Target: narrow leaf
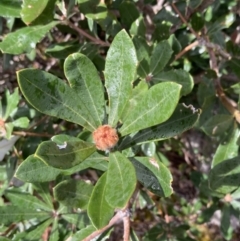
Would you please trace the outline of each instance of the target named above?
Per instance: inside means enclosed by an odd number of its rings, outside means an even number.
[[[6,190],[6,197],[10,200],[12,204],[22,208],[25,209],[38,210],[36,209],[48,211],[52,211],[53,210],[46,205],[46,204],[36,197],[28,193],[20,192],[16,189]]]
[[[113,152],[115,153],[110,153],[109,158],[109,165],[107,173],[106,192],[106,199],[107,201],[112,207],[117,208],[124,208],[134,191],[136,186],[136,175],[135,170],[133,166],[129,160],[122,154],[119,152]]]
[[[7,90],[5,96],[6,102],[6,106],[4,110],[3,120],[7,120],[7,119],[14,110],[16,109],[19,102],[20,96],[18,90],[18,89],[17,87],[11,95],[9,91],[10,90]]]
[[[150,60],[150,73],[154,76],[161,72],[164,68],[170,59],[173,52],[167,40],[163,40],[165,41],[161,41],[154,49]]]
[[[170,138],[181,134],[185,131],[193,127],[196,122],[198,119],[200,114],[200,110],[194,109],[194,107],[190,105],[191,106],[186,106],[182,104],[179,104],[174,111],[174,112],[170,118],[165,122],[159,125],[155,126],[142,130],[141,130],[134,135],[132,136],[127,136],[122,142],[119,147],[120,150],[130,147],[136,144],[146,143],[149,142],[162,140]]]
[[[212,168],[223,161],[229,159],[236,157],[238,154],[239,145],[238,145],[237,141],[239,137],[240,133],[240,130],[236,128],[233,133],[229,141],[222,143],[219,145],[214,155],[212,163]]]
[[[71,237],[71,241],[75,241],[84,240],[84,238],[85,238],[95,231],[96,231],[96,228],[92,225],[90,225],[86,227],[77,232],[73,235]]]
[[[37,192],[41,197],[48,207],[52,210],[54,209],[53,204],[52,196],[50,194],[50,188],[51,188],[48,182],[43,183],[37,182],[36,182],[32,185],[34,186],[34,190],[38,191]]]
[[[104,119],[105,110],[104,109],[105,104],[104,97],[104,92],[102,83],[97,71],[94,65],[89,58],[84,55],[79,53],[76,53],[71,55],[65,60],[64,65],[64,71],[67,78],[69,82],[71,88],[75,90],[78,96],[82,103],[87,103],[85,108],[88,110],[89,114],[94,121],[94,127],[96,128],[101,125]]]
[[[133,133],[142,129],[156,125],[161,123],[167,120],[172,114],[178,102],[181,89],[181,86],[175,83],[171,82],[158,83],[160,84],[155,85],[146,92],[142,98],[137,104],[130,114],[127,117],[123,125],[119,130],[122,136],[124,136],[130,133]]]
[[[106,187],[107,173],[104,173],[98,180],[97,184],[95,186],[90,199],[88,207],[88,215],[91,220],[91,221],[96,228],[99,229],[107,225],[112,217],[114,212],[114,208],[109,205],[105,198],[106,194]]]
[[[53,223],[49,239],[47,240],[50,241],[59,241],[59,235],[58,222],[59,218],[57,217],[55,217],[53,221]]]
[[[22,92],[28,102],[41,112],[48,115],[53,116],[81,125],[87,129],[91,131],[95,130],[94,121],[91,117],[86,109],[86,102],[82,102],[79,98],[76,92],[72,89],[60,79],[53,75],[38,69],[27,69],[19,71],[17,74],[19,84]]]
[[[136,157],[130,159],[134,166],[135,167],[138,180],[148,189],[152,192],[159,196],[163,197],[167,197],[171,195],[173,191],[171,186],[172,178],[170,171],[159,161],[157,159],[145,157]]]
[[[40,41],[45,35],[48,31],[58,24],[59,23],[55,21],[43,26],[42,25],[27,27],[22,28],[12,33],[10,33],[4,38],[2,42],[0,42],[0,48],[3,53],[15,54],[16,55],[20,54],[24,52],[29,52],[36,47],[36,43]]]
[[[93,186],[83,181],[79,180],[68,180],[60,183],[56,186],[54,187],[53,191],[55,199],[61,203],[66,206],[79,208],[84,209],[86,209],[93,189]]]
[[[15,223],[21,221],[30,219],[35,218],[46,218],[46,219],[50,217],[49,213],[41,211],[36,211],[28,209],[26,210],[25,208],[24,210],[16,206],[8,205],[10,206],[0,206],[0,219],[2,224],[9,224],[14,222]],[[10,214],[12,215],[9,215]]]
[[[240,179],[240,164],[239,160],[240,156],[238,156],[233,158],[225,160],[219,163],[212,168],[209,175],[209,187],[213,190],[219,193],[223,194],[227,194],[232,192],[238,188],[239,187]]]
[[[49,165],[56,168],[63,169],[67,169],[72,167],[75,166],[83,161],[92,154],[95,150],[95,146],[94,144],[85,142],[80,140],[76,141],[69,140],[71,141],[66,142],[66,146],[63,147],[65,148],[61,148],[55,143],[51,141],[47,141],[43,142],[39,145],[37,150],[35,154],[35,157],[37,157],[42,160]]]
[[[123,30],[117,34],[112,43],[107,53],[105,69],[104,73],[105,77],[105,84],[107,91],[109,99],[109,115],[108,124],[115,127],[120,118],[124,108],[131,94],[132,86],[132,82],[133,82],[137,64],[137,58],[135,49],[133,43],[128,35],[125,30]]]
[[[31,227],[27,230],[24,232],[20,232],[15,235],[13,241],[23,240],[26,241],[36,241],[41,240],[41,238],[45,230],[51,225],[52,221],[52,219],[48,218],[50,219],[45,220],[42,222],[35,225],[31,225]]]

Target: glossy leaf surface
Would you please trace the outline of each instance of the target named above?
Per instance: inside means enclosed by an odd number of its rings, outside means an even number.
[[[200,114],[200,110],[196,110],[195,108],[190,105],[191,106],[186,106],[182,104],[179,104],[174,111],[174,112],[170,118],[165,122],[159,125],[147,128],[148,129],[141,130],[134,135],[132,136],[128,136],[124,139],[119,148],[120,149],[124,149],[133,145],[143,143],[154,141],[162,140],[170,138],[180,134],[189,129],[192,128],[198,119]]]
[[[94,125],[95,121],[89,116],[89,112],[85,109],[86,103],[83,103],[79,98],[75,90],[72,89],[60,79],[53,75],[38,69],[26,69],[18,72],[17,74],[20,87],[23,94],[28,101],[32,105],[38,110],[43,113],[48,115],[53,116],[81,125],[91,131],[95,129]]]
[[[159,161],[157,159],[145,157],[135,157],[130,159],[134,166],[135,167],[138,180],[148,189],[152,192],[159,196],[163,197],[167,197],[171,195],[173,191],[171,186],[172,178],[171,174],[167,167],[166,167]]]
[[[110,220],[114,213],[114,208],[110,206],[106,200],[105,195],[106,197],[106,185],[107,173],[104,173],[98,180],[98,181],[95,186],[90,199],[88,207],[88,215],[92,222],[94,226],[98,229],[102,228],[103,227],[108,224]]]
[[[56,186],[54,187],[53,191],[55,199],[64,205],[70,207],[74,207],[78,208],[85,209],[87,208],[88,202],[92,192],[93,188],[93,186],[83,181],[79,180],[67,180],[60,183]]]
[[[115,127],[120,118],[123,111],[128,101],[131,94],[132,88],[132,82],[133,82],[137,64],[137,58],[135,49],[131,39],[128,35],[124,29],[115,36],[115,37],[107,53],[104,75],[105,75],[105,84],[107,91],[109,99],[109,115],[108,124]]]
[[[25,161],[21,163],[16,172],[16,177],[23,181],[28,182],[46,182],[54,180],[61,172],[61,170],[52,167],[47,165],[41,160],[33,155],[30,155]]]
[[[1,0],[0,3],[0,16],[5,17],[13,17],[20,18],[21,5],[21,1],[3,0]]]
[[[104,118],[105,111],[104,110],[104,94],[102,82],[94,65],[90,59],[84,55],[79,53],[71,54],[65,61],[64,66],[64,71],[67,78],[69,82],[70,86],[76,93],[78,97],[81,101],[81,103],[85,104],[85,108],[88,112],[88,116],[91,116],[92,120],[94,120],[94,124],[93,124],[95,128],[99,127],[102,123]]]
[[[106,199],[107,201],[112,207],[117,208],[122,208],[126,205],[134,191],[136,186],[136,175],[135,170],[133,166],[129,160],[122,154],[119,152],[113,152],[115,153],[110,153],[109,158],[109,164],[107,173],[106,194]]]
[[[183,70],[171,70],[167,72],[162,72],[154,76],[152,80],[153,81],[157,83],[160,82],[170,81],[171,82],[175,82],[181,85],[182,85],[181,94],[181,95],[185,95],[189,94],[192,90],[193,86],[194,85],[193,80],[190,74]]]
[[[235,157],[239,154],[238,153],[239,146],[237,142],[240,134],[240,130],[236,128],[235,129],[232,135],[229,139],[229,140],[224,142],[219,145],[217,149],[213,158],[212,165],[212,167],[216,166],[218,164],[227,159],[230,159]]]
[[[165,41],[162,41],[157,45],[153,51],[150,61],[150,74],[154,76],[161,72],[164,68],[170,59],[173,52],[170,45],[169,45],[168,41],[164,40]]]
[[[58,22],[52,22],[46,25],[42,25],[27,27],[22,28],[12,33],[10,33],[4,38],[2,42],[0,42],[0,48],[3,53],[15,54],[16,55],[26,52],[29,52],[36,47],[36,43],[38,43],[45,35],[48,31],[58,24]]]
[[[160,84],[155,85],[146,92],[145,93],[135,107],[127,117],[119,131],[123,137],[124,136],[130,133],[133,133],[142,129],[156,125],[161,123],[167,120],[172,114],[178,102],[181,89],[181,86],[175,83],[171,82],[158,83]]]
[[[233,158],[225,160],[214,166],[211,170],[209,176],[209,187],[213,190],[219,193],[225,194],[230,193],[237,189],[239,187],[240,179],[240,165],[239,160],[240,156],[238,156]]]
[[[7,119],[14,110],[16,109],[20,99],[18,88],[17,87],[11,95],[9,91],[10,90],[7,90],[5,96],[6,102],[6,106],[3,114],[2,117],[3,120],[7,120]]]
[[[53,16],[54,5],[56,1],[57,0],[24,0],[22,5],[21,16],[24,23],[28,25],[29,24],[33,22],[35,23],[33,24],[44,24],[48,23],[52,20]]]
[[[39,146],[35,154],[35,156],[42,160],[49,165],[56,168],[63,169],[68,169],[82,162],[88,157],[95,151],[95,146],[94,144],[85,142],[80,140],[74,141],[70,141],[66,142],[66,146],[60,148],[57,144],[51,141],[42,142]]]

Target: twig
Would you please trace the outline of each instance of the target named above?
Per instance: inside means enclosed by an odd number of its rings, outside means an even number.
[[[13,131],[14,136],[15,135],[22,136],[29,136],[44,137],[51,137],[53,136],[47,133],[36,133],[32,132],[18,131]]]
[[[97,39],[83,30],[79,28],[80,27],[74,25],[71,21],[67,20],[69,21],[66,21],[66,24],[70,26],[73,29],[79,33],[79,35],[81,35],[87,38],[96,44],[98,44],[104,46],[109,46],[111,45],[107,42],[105,42],[99,39]]]
[[[126,217],[129,215],[128,210],[122,210],[118,211],[106,226],[94,232],[84,239],[81,241],[89,241],[94,238],[96,237],[108,229],[112,226],[120,221],[121,221]]]
[[[182,22],[186,24],[186,25],[189,29],[196,37],[198,40],[199,38],[199,34],[196,32],[194,30],[188,23],[182,15],[180,11],[178,9],[174,3],[171,4],[171,5],[174,10],[179,16],[181,18]]]
[[[195,41],[189,45],[184,48],[181,52],[176,55],[174,61],[175,59],[175,61],[181,57],[183,56],[181,55],[183,55],[194,47],[198,45],[199,43],[199,41],[197,40]]]
[[[130,219],[129,214],[127,217],[126,215],[123,219],[124,228],[123,241],[129,241],[130,235]]]

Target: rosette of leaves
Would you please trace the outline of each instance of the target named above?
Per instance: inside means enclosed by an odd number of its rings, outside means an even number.
[[[181,133],[185,130],[191,128],[198,118],[199,113],[192,108],[179,104],[179,99],[184,92],[181,84],[170,81],[166,81],[154,84],[149,88],[148,83],[140,79],[138,84],[133,84],[138,77],[136,71],[139,62],[133,42],[126,32],[122,30],[115,37],[107,53],[104,74],[104,86],[96,68],[89,58],[80,53],[75,53],[68,56],[64,63],[64,71],[68,83],[49,73],[36,69],[26,69],[19,71],[17,75],[20,88],[26,100],[39,111],[45,114],[63,119],[77,124],[92,133],[102,126],[107,125],[116,130],[119,137],[118,143],[107,153],[99,151],[93,141],[66,135],[55,136],[49,141],[41,142],[34,155],[30,156],[19,166],[16,175],[19,179],[29,182],[40,182],[54,180],[60,173],[68,175],[89,167],[103,170],[104,174],[100,177],[93,189],[91,187],[91,194],[85,207],[94,227],[100,229],[108,223],[116,208],[123,209],[129,201],[136,187],[137,181],[141,182],[144,186],[159,196],[166,197],[172,194],[171,183],[172,179],[170,171],[156,158],[132,156],[124,155],[127,149],[138,144],[169,138]],[[76,195],[79,189],[77,182],[69,188],[68,182],[64,181],[56,186],[54,190],[55,198],[65,205],[81,207],[81,200],[85,194]],[[160,73],[171,58],[163,60],[162,55],[157,59],[157,53],[153,53],[151,62],[152,72]],[[190,79],[188,87],[193,85]],[[108,97],[106,101],[105,89]],[[159,46],[156,51],[160,51]]]

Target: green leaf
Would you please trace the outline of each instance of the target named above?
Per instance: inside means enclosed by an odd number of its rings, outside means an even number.
[[[37,182],[36,181],[33,185],[34,187],[34,191],[35,189],[40,197],[41,195],[41,197],[48,207],[52,210],[54,209],[53,204],[52,196],[50,194],[50,188],[52,187],[50,187],[48,182],[43,183]]]
[[[54,187],[53,191],[55,199],[61,203],[66,206],[79,208],[84,209],[86,209],[93,189],[92,185],[80,180],[68,180],[60,183],[56,186]]]
[[[59,218],[57,217],[55,217],[53,223],[51,230],[50,236],[48,240],[49,241],[59,241],[59,233],[58,222]]]
[[[76,226],[77,228],[82,229],[87,226],[90,222],[89,220],[86,212],[79,213],[75,212],[77,213],[67,213],[63,212],[62,214],[61,212],[61,217],[68,222]]]
[[[22,209],[16,206],[9,205],[7,206],[0,206],[0,219],[2,224],[5,224],[16,223],[20,221],[36,218],[46,218],[46,219],[50,217],[50,214],[46,212],[41,211],[37,211],[28,209]],[[9,215],[10,214],[12,215]]]
[[[221,217],[221,228],[220,226],[223,235],[226,240],[232,240],[233,236],[233,228],[230,221],[231,220],[231,216],[232,212],[231,211],[231,207],[229,205],[225,204],[222,210]]]
[[[23,181],[28,182],[46,182],[54,180],[61,172],[61,170],[52,167],[47,165],[41,160],[33,155],[30,155],[25,161],[21,163],[16,172],[16,177]]]
[[[6,106],[3,110],[4,110],[4,114],[2,119],[6,121],[12,112],[16,109],[19,102],[20,97],[19,94],[18,89],[17,87],[11,95],[8,89],[5,94]]]
[[[158,74],[162,71],[170,59],[173,52],[167,40],[163,40],[165,41],[161,41],[154,49],[150,60],[150,74],[154,76]]]
[[[162,72],[156,75],[152,78],[152,81],[155,83],[164,82],[166,81],[175,82],[181,85],[182,85],[181,94],[181,95],[185,95],[189,94],[192,90],[194,85],[193,80],[193,79],[190,74],[183,70],[179,69],[180,70],[171,70],[167,72]]]
[[[98,181],[94,188],[89,202],[88,209],[88,215],[91,220],[91,221],[96,228],[99,229],[107,225],[109,222],[114,213],[114,208],[109,205],[105,198],[106,194],[106,187],[107,173],[105,172],[98,180]]]
[[[88,18],[97,20],[101,19],[105,19],[107,17],[107,13],[108,13],[106,5],[99,2],[101,1],[97,0],[77,0],[79,4],[80,11]]]
[[[53,19],[54,9],[56,0],[24,0],[22,5],[21,16],[24,23],[28,25],[33,22],[35,22],[32,24],[46,24],[52,21]]]
[[[82,45],[76,42],[68,41],[69,42],[57,43],[49,46],[45,51],[46,54],[51,56],[52,57],[60,59],[64,59],[68,57],[69,55],[80,51],[82,47]]]
[[[200,13],[197,12],[193,14],[191,18],[191,24],[194,30],[198,32],[199,31],[203,28],[205,23],[204,19]]]
[[[136,135],[131,136],[127,136],[120,145],[119,148],[121,150],[132,146],[136,144],[139,144],[153,141],[157,141],[167,139],[181,134],[185,131],[193,127],[193,126],[196,122],[198,119],[200,114],[200,110],[196,110],[195,108],[190,105],[191,106],[186,106],[182,104],[178,104],[171,117],[165,122],[159,125],[148,128],[140,131],[135,134]]]
[[[95,231],[96,231],[96,228],[92,225],[90,225],[86,227],[77,232],[73,235],[71,237],[71,241],[75,241],[84,240],[84,238],[85,238],[91,234]]]
[[[132,111],[145,93],[147,90],[148,92],[148,84],[144,81],[142,81],[133,89],[132,94],[128,101],[122,114],[122,118],[121,119],[123,123],[127,117]]]
[[[132,24],[139,16],[139,12],[137,8],[135,3],[130,1],[124,1],[120,4],[119,9],[121,19],[121,23],[125,26],[125,28],[129,29]]]
[[[123,137],[124,136],[130,133],[133,133],[142,129],[150,127],[161,123],[167,120],[172,114],[179,100],[180,90],[181,92],[181,86],[175,83],[171,82],[163,82],[165,83],[160,83],[152,87],[143,95],[141,100],[137,104],[130,114],[127,117],[119,131]]]
[[[19,0],[1,0],[0,3],[0,16],[5,17],[21,18],[20,17],[21,5],[21,1]]]
[[[41,238],[45,230],[51,225],[52,221],[53,220],[49,218],[49,219],[42,221],[42,222],[35,225],[31,225],[31,227],[24,232],[20,232],[15,235],[13,239],[13,241],[19,241],[17,240],[23,241],[21,240],[28,241],[37,241],[41,240]]]
[[[21,128],[27,128],[29,124],[29,119],[26,117],[21,117],[17,119],[12,122],[13,126]]]
[[[48,115],[53,116],[81,125],[90,131],[95,130],[94,121],[91,117],[86,109],[86,102],[82,102],[75,90],[70,88],[69,86],[60,79],[53,75],[38,69],[26,69],[18,72],[17,75],[19,84],[22,92],[28,102],[41,112]]]
[[[232,126],[234,120],[232,115],[220,114],[214,116],[209,118],[207,122],[206,121],[202,127],[202,128],[205,133],[210,136],[217,136],[221,135],[226,131]]]
[[[171,195],[173,191],[171,186],[172,178],[171,174],[168,168],[164,166],[162,162],[158,161],[157,159],[145,157],[137,157],[133,158],[130,158],[130,159],[136,170],[137,177],[140,182],[148,189],[152,192],[159,196],[163,197],[167,197]]]
[[[63,169],[67,169],[72,167],[75,166],[83,161],[92,154],[95,150],[95,145],[91,143],[89,143],[79,140],[71,140],[67,142],[64,142],[67,144],[63,146],[57,144],[52,141],[47,141],[43,142],[39,145],[35,154],[35,157],[37,157],[42,160],[47,164],[55,168]]]
[[[117,124],[126,105],[131,95],[132,87],[132,83],[134,79],[137,63],[136,51],[132,42],[125,30],[121,30],[115,37],[107,53],[105,69],[104,73],[105,77],[105,84],[107,91],[109,99],[109,115],[108,124],[113,127]]]
[[[113,152],[115,153],[110,153],[109,158],[109,164],[107,173],[106,192],[105,190],[106,195],[105,197],[107,201],[112,207],[117,208],[124,208],[127,203],[131,197],[135,189],[136,185],[136,175],[135,170],[133,166],[129,160],[122,154],[119,152]]]
[[[16,189],[9,189],[11,190],[7,190],[5,194],[6,196],[11,202],[14,206],[17,206],[23,209],[39,210],[48,211],[52,212],[51,211],[53,210],[46,205],[46,204],[36,197],[28,193],[21,192]]]
[[[239,187],[240,179],[240,165],[239,160],[240,156],[238,156],[233,158],[225,160],[214,166],[211,170],[209,176],[209,187],[213,190],[219,193],[223,194],[227,194],[232,192]]]
[[[58,24],[59,23],[55,21],[45,25],[41,25],[29,27],[25,27],[18,30],[12,33],[10,33],[4,38],[2,42],[0,42],[0,48],[3,53],[7,53],[17,55],[25,52],[29,52],[36,47],[36,43],[40,41],[45,35],[48,31]]]
[[[81,102],[85,104],[85,107],[88,112],[88,116],[90,116],[95,121],[94,124],[95,129],[96,128],[103,124],[102,123],[104,119],[105,112],[104,107],[105,106],[103,85],[99,76],[97,70],[94,65],[89,58],[84,55],[79,53],[71,54],[65,61],[64,66],[64,71],[67,78],[69,82],[71,88],[76,91],[77,95]]]
[[[236,157],[238,154],[239,144],[238,146],[237,141],[238,139],[240,134],[240,130],[236,128],[233,133],[230,139],[230,140],[224,142],[219,145],[214,155],[212,163],[212,168],[223,161],[227,159],[230,159]]]
[[[228,62],[229,64],[229,65],[233,71],[238,77],[239,79],[240,77],[240,63],[238,58],[233,58]]]
[[[23,181],[28,182],[34,183],[39,182],[46,182],[50,181],[55,180],[58,175],[62,174],[66,175],[70,175],[77,172],[88,168],[92,168],[103,171],[106,171],[108,162],[107,161],[108,158],[96,152],[93,153],[93,154],[86,159],[81,163],[69,169],[62,170],[46,165],[42,160],[37,157],[33,155],[29,156],[25,161],[21,163],[16,172],[16,177]]]

